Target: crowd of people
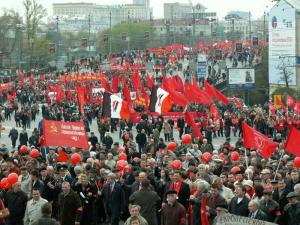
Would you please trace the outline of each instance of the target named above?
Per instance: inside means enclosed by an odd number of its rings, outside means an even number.
[[[10,186],[1,181],[2,193],[0,203],[0,224],[15,225],[55,224],[68,225],[102,225],[106,224],[117,225],[122,221],[127,225],[201,225],[201,210],[203,194],[207,199],[206,214],[210,224],[215,224],[219,215],[229,213],[239,216],[252,218],[284,225],[300,225],[300,186],[299,169],[293,164],[294,156],[282,151],[290,126],[299,127],[297,115],[287,118],[279,111],[273,115],[269,112],[268,103],[240,109],[233,104],[218,104],[220,117],[214,118],[206,106],[193,104],[187,110],[203,112],[196,122],[204,138],[194,137],[193,130],[183,117],[176,120],[162,116],[154,117],[143,108],[140,122],[136,124],[126,119],[101,118],[102,106],[96,103],[87,103],[84,108],[84,114],[80,113],[79,104],[71,98],[71,101],[63,100],[59,103],[51,101],[47,103],[47,85],[55,80],[60,78],[61,74],[47,74],[45,80],[37,80],[38,84],[34,88],[28,84],[20,85],[16,82],[16,98],[12,101],[1,98],[5,104],[2,117],[2,124],[14,117],[16,126],[9,131],[12,146],[0,146],[0,178],[6,178],[10,173],[18,174],[18,181]],[[78,121],[83,119],[89,142],[89,149],[80,149],[73,147],[55,146],[41,146],[42,125],[40,120],[30,136],[27,132],[36,119],[41,117],[50,120]],[[243,121],[280,144],[278,149],[268,160],[264,158],[254,149],[243,148],[242,127]],[[73,153],[81,154],[81,161],[75,165],[68,160]],[[30,149],[40,149],[40,157],[34,158],[29,154]],[[181,139],[186,134],[190,134],[194,138],[188,144]],[[121,170],[118,164],[121,156],[127,163]],[[241,157],[234,161],[231,156],[232,151],[238,152]],[[140,54],[132,53],[133,63]],[[184,108],[174,107],[173,111],[182,112]],[[98,130],[93,130],[91,124],[96,122]],[[207,153],[211,154],[211,158],[202,157]],[[216,144],[216,140],[223,140],[221,145]],[[60,159],[63,151],[66,160]],[[22,150],[25,145],[28,149],[27,153]],[[170,148],[170,143],[175,143],[175,147]]]

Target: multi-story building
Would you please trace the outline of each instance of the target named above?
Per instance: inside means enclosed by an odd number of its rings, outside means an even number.
[[[110,24],[114,25],[120,23],[128,21],[137,21],[146,20],[150,19],[151,11],[149,4],[149,0],[136,0],[133,2],[140,3],[146,3],[144,4],[137,4],[115,5],[100,5],[92,3],[57,3],[53,4],[53,18],[50,18],[51,21],[57,17],[59,17],[59,28],[62,30],[77,31],[82,28],[90,26],[91,32],[96,32],[103,29],[109,28]]]
[[[164,18],[165,20],[182,19],[186,19],[188,14],[191,13],[192,13],[192,6],[189,4],[174,2],[176,3],[165,3],[164,6]]]

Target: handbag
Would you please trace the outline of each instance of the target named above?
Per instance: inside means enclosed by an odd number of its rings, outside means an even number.
[[[9,217],[10,213],[8,208],[5,208],[3,203],[1,199],[0,202],[1,208],[2,208],[4,209],[0,210],[0,219],[4,219],[8,217]]]

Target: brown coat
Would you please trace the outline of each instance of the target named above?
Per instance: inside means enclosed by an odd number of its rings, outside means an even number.
[[[168,203],[165,207],[162,208],[161,217],[161,225],[185,225],[186,223],[186,211],[183,205],[176,201],[176,203],[172,206],[171,207]]]
[[[209,215],[208,217],[210,225],[211,223],[212,225],[213,221],[217,214],[216,209],[216,205],[220,205],[219,204],[223,205],[227,205],[227,201],[220,195],[219,194],[215,200],[214,201],[210,195],[207,199],[207,206],[209,206],[209,210],[208,211]]]

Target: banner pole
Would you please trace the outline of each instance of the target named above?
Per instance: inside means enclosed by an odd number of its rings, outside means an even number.
[[[276,169],[275,175],[273,180],[276,180],[277,175],[281,161],[282,161],[284,153],[284,150],[283,150],[279,161]]]

